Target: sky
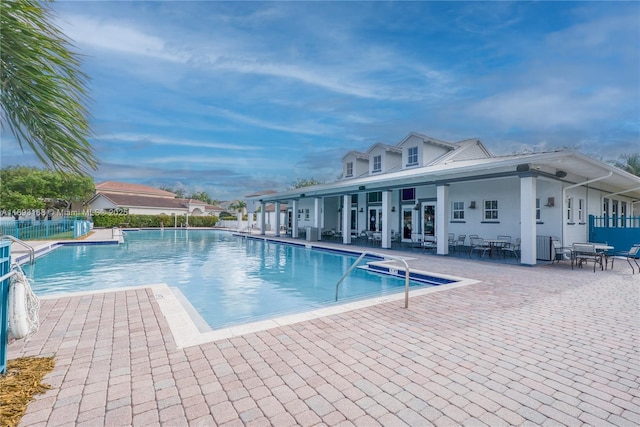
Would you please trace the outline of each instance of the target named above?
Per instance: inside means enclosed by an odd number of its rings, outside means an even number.
[[[90,111],[94,136],[90,141],[101,166],[92,174],[96,183],[113,180],[208,194],[215,200],[233,200],[261,190],[288,190],[298,178],[332,182],[340,177],[342,157],[351,150],[365,151],[376,142],[395,145],[412,132],[451,142],[478,137],[494,155],[571,148],[605,161],[618,159],[621,154],[640,152],[640,2],[469,2],[447,1],[417,2],[349,2],[89,1],[57,1],[51,4],[56,25],[73,41],[73,50],[82,56],[82,70],[89,75]],[[9,132],[2,130],[1,165],[41,166],[27,147],[23,153]]]

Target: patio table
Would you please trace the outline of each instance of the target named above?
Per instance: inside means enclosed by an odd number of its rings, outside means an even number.
[[[489,250],[490,256],[491,257],[493,257],[493,255],[496,250],[501,248],[510,243],[508,240],[500,239],[483,239],[489,244],[490,248]]]

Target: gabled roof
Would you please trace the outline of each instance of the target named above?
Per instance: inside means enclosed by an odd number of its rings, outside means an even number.
[[[448,152],[431,162],[430,165],[433,165],[450,161],[475,159],[480,158],[489,158],[494,157],[479,139],[469,139],[454,143],[457,147],[453,150]],[[476,147],[483,155],[481,156],[473,155],[469,156],[469,153]]]
[[[182,209],[187,210],[186,205],[188,201],[185,199],[181,199],[162,197],[158,197],[144,196],[129,194],[103,193],[98,193],[88,202],[90,203],[94,200],[100,197],[104,197],[118,207],[136,207],[159,208]]]
[[[107,181],[95,185],[96,192],[103,193],[115,193],[134,194],[146,196],[169,197],[175,198],[175,194],[170,192],[141,184],[136,184],[113,181]]]
[[[419,138],[424,142],[428,142],[437,145],[452,149],[456,148],[457,144],[444,141],[421,134],[415,132],[411,132],[395,146],[399,147],[403,146],[407,141],[413,137]]]
[[[349,156],[351,155],[355,156],[356,159],[359,159],[368,160],[368,155],[365,153],[360,152],[358,151],[352,150],[345,154],[342,159],[343,160]]]
[[[385,144],[378,142],[373,145],[367,150],[367,154],[369,154],[374,150],[378,148],[382,148],[384,151],[389,152],[400,153],[402,152],[401,148],[396,147],[398,146],[393,146]]]

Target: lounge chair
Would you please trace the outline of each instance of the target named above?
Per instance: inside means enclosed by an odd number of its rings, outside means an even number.
[[[614,255],[609,257],[611,261],[611,266],[613,269],[614,259],[623,259],[627,261],[630,266],[632,270],[632,274],[635,274],[635,270],[631,262],[632,259],[638,269],[639,274],[640,272],[640,266],[637,261],[640,256],[640,244],[635,244],[627,251],[614,252]]]

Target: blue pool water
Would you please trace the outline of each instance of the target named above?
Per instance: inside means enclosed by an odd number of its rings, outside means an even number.
[[[196,230],[128,231],[124,245],[75,245],[63,246],[39,258],[33,266],[23,265],[26,274],[35,280],[33,288],[37,295],[118,288],[163,283],[179,288],[193,306],[213,329],[325,307],[335,303],[335,284],[356,259],[355,256],[256,239],[239,237],[223,231]],[[356,269],[340,284],[339,303],[404,291],[404,279]],[[430,286],[412,282],[411,286]]]

